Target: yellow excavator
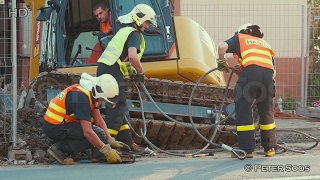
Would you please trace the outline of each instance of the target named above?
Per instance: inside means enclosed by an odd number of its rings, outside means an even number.
[[[99,24],[92,12],[92,8],[96,3],[103,2],[108,6],[112,15],[112,29],[114,34],[122,27],[117,21],[117,17],[129,13],[134,6],[141,3],[147,4],[153,8],[157,15],[157,21],[158,27],[150,27],[143,33],[146,43],[146,49],[141,61],[147,77],[145,86],[158,107],[167,115],[181,122],[190,123],[189,119],[192,115],[195,124],[214,124],[218,107],[222,104],[223,96],[225,96],[223,117],[232,112],[233,92],[231,88],[226,89],[226,82],[221,71],[213,71],[203,78],[193,93],[193,89],[197,81],[207,72],[217,67],[217,54],[215,45],[206,30],[193,20],[185,17],[172,15],[174,10],[171,0],[139,0],[133,1],[121,0],[23,0],[32,11],[32,34],[29,77],[30,83],[24,107],[36,108],[46,108],[50,99],[55,96],[50,94],[51,90],[60,90],[79,81],[79,73],[85,72],[95,75],[97,67],[95,63],[89,63],[88,59],[95,51],[93,47],[97,42],[104,48],[113,36],[98,37]],[[127,101],[131,117],[130,122],[132,129],[139,133],[145,122],[141,117],[141,107],[144,106],[144,113],[147,117],[146,126],[148,130],[147,136],[151,142],[163,149],[172,149],[201,148],[207,143],[199,138],[193,128],[183,126],[175,122],[165,121],[166,117],[154,106],[150,98],[146,98],[142,105],[139,99],[139,91],[130,82],[130,78],[126,78]],[[218,143],[222,142],[231,145],[237,142],[235,135],[229,134],[223,134],[218,132],[212,141]],[[216,130],[217,125],[210,128],[203,128],[198,131],[206,138],[210,138]],[[134,135],[135,142],[142,145],[147,144],[140,136]],[[233,126],[220,125],[220,130],[230,130]],[[191,92],[192,96],[191,112],[188,107]],[[193,146],[189,146],[192,141]]]

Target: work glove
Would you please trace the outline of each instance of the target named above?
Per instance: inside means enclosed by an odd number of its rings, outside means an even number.
[[[137,73],[136,69],[132,66],[130,62],[126,62],[126,67],[128,71],[130,77],[134,77]]]
[[[218,67],[219,71],[224,71],[228,73],[229,71],[229,66],[225,58],[223,59],[219,59],[218,62]]]
[[[133,78],[133,79],[135,82],[139,82],[139,81],[143,83],[144,84],[145,84],[145,80],[146,78],[144,73],[137,73]]]
[[[114,149],[119,148],[120,148],[124,151],[128,151],[127,152],[131,151],[131,148],[126,144],[120,141],[115,141],[115,138],[111,137],[111,138],[107,140],[108,144],[112,147],[110,148],[116,148]]]
[[[105,156],[108,162],[113,163],[122,163],[122,160],[120,156],[122,154],[116,150],[111,148],[109,144],[105,144],[99,151]]]

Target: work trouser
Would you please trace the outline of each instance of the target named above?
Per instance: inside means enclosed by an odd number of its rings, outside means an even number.
[[[111,74],[116,80],[118,82],[119,88],[118,102],[114,108],[109,108],[111,107],[106,106],[105,113],[105,119],[104,119],[108,128],[108,130],[111,136],[116,138],[116,140],[121,141],[125,143],[131,147],[133,143],[132,140],[132,133],[129,126],[127,122],[124,118],[126,116],[128,120],[130,119],[129,112],[126,101],[125,85],[124,84],[123,75],[120,70],[119,66],[116,62],[114,65],[110,66],[106,65],[102,63],[98,63],[97,72],[97,76],[99,76],[103,74]]]
[[[93,147],[93,146],[86,138],[83,134],[83,131],[80,122],[75,122],[63,124],[55,125],[51,124],[46,121],[44,121],[43,126],[43,130],[46,135],[51,139],[54,140],[61,150],[70,155],[71,154],[75,154]],[[106,140],[106,135],[104,131],[99,127],[95,125],[92,125],[92,128],[99,138],[103,143],[107,143]]]
[[[239,148],[244,150],[248,153],[254,152],[255,146],[255,130],[253,121],[253,103],[257,104],[258,111],[260,118],[261,144],[265,149],[268,149],[276,146],[276,131],[274,119],[273,102],[275,90],[274,86],[273,75],[273,70],[253,65],[243,68],[235,87],[234,91],[236,127],[237,131],[239,144]]]

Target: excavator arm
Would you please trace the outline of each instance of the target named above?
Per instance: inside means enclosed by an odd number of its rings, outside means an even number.
[[[42,23],[41,21],[37,21],[35,20],[38,12],[38,10],[40,7],[45,5],[45,1],[41,0],[24,0],[25,3],[28,8],[32,10],[32,20],[33,18],[32,24],[32,28],[30,46],[31,51],[30,53],[30,57],[29,82],[30,84],[31,80],[39,74],[39,67],[40,53],[41,49],[40,48],[40,44],[42,36]]]

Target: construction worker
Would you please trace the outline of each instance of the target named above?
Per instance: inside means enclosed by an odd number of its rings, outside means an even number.
[[[275,66],[273,57],[275,54],[268,43],[262,39],[264,34],[260,30],[259,26],[247,23],[240,26],[234,36],[218,45],[218,57],[219,55],[218,66],[219,70],[229,72],[229,66],[224,55],[227,53],[233,53],[234,57],[238,60],[241,66],[238,80],[234,89],[236,127],[239,144],[239,148],[247,152],[246,158],[252,158],[255,150],[255,130],[252,111],[253,103],[257,104],[260,120],[261,142],[262,147],[264,147],[264,154],[268,157],[275,154],[276,140],[276,126],[274,121],[273,100],[275,96],[274,80],[275,70]]]
[[[100,23],[100,32],[99,36],[101,37],[108,36],[113,34],[112,29],[112,16],[110,11],[106,4],[99,2],[101,3],[97,3],[92,9],[93,13],[96,18]],[[99,41],[93,48],[94,50],[92,51],[90,56],[87,62],[87,64],[96,64],[98,59],[103,51],[104,50],[101,45]]]
[[[106,108],[106,114],[105,121],[108,126],[108,129],[111,136],[127,144],[135,151],[135,148],[140,148],[132,141],[132,133],[125,117],[125,115],[129,121],[129,111],[126,102],[126,98],[124,80],[123,81],[124,76],[134,76],[133,80],[144,82],[145,80],[144,70],[140,61],[145,49],[145,42],[142,33],[150,24],[156,27],[157,23],[155,18],[157,13],[149,6],[145,4],[137,4],[130,13],[118,17],[118,20],[123,26],[113,37],[99,59],[97,65],[97,76],[108,73],[114,76],[119,85],[119,97],[118,102],[115,108]]]
[[[96,18],[100,23],[100,32],[101,32],[107,35],[112,35],[112,29],[111,12],[110,13],[109,9],[106,4],[102,3],[97,3],[93,8],[93,13]]]
[[[99,100],[104,102],[112,107],[116,104],[119,91],[118,85],[114,77],[109,74],[105,74],[98,77],[93,77],[89,74],[83,73],[80,80],[80,84],[74,84],[65,89],[52,99],[44,116],[43,130],[47,136],[56,142],[46,151],[61,164],[65,165],[69,165],[73,164],[73,159],[67,155],[73,155],[84,150],[91,148],[95,151],[99,152],[100,157],[105,156],[108,162],[113,163],[121,163],[120,153],[112,148],[121,148],[126,145],[124,143],[117,141],[111,137],[97,107]]]

